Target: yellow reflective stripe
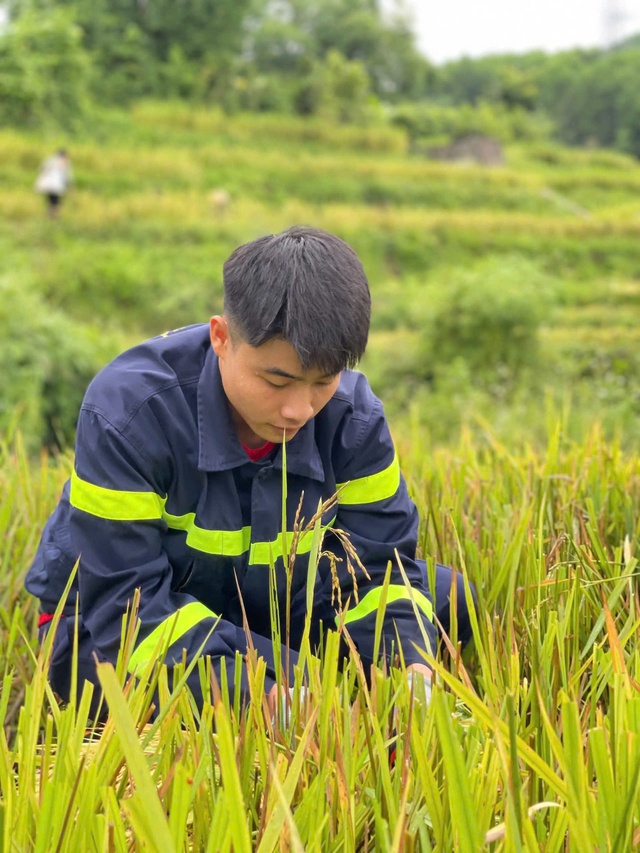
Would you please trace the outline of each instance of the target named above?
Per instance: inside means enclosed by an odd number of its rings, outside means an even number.
[[[283,537],[282,533],[275,540],[268,542],[256,542],[252,544],[249,557],[249,564],[270,564],[271,560],[276,560],[283,555]],[[313,530],[307,530],[300,534],[297,544],[296,551],[297,554],[306,554],[311,551],[313,539]],[[290,552],[293,541],[294,533],[288,530],[285,535],[284,542],[287,554]],[[335,516],[327,524],[323,526],[323,533],[335,523]]]
[[[187,533],[186,544],[191,547],[202,552],[214,555],[231,556],[240,556],[248,551],[251,543],[251,528],[248,526],[238,530],[209,530],[195,525],[195,513],[190,513],[180,516],[172,515],[166,512],[162,515],[170,529],[182,530]]]
[[[256,542],[251,545],[249,560],[249,564],[269,564],[271,559],[276,560],[283,555],[283,536],[281,533],[274,541]],[[308,531],[301,534],[297,544],[296,554],[308,553],[311,549],[312,537],[313,531]],[[288,530],[284,537],[284,543],[285,553],[289,553],[291,549],[293,541],[294,533]]]
[[[166,499],[152,492],[125,491],[109,489],[92,484],[80,478],[74,470],[71,476],[70,503],[75,508],[104,519],[122,521],[155,520],[161,520]]]
[[[106,489],[83,480],[73,471],[71,479],[71,506],[105,519],[121,521],[164,520],[170,529],[181,530],[186,533],[186,543],[189,547],[207,554],[234,557],[250,552],[249,559],[250,564],[266,564],[282,555],[282,533],[275,540],[251,543],[251,526],[246,526],[237,530],[210,530],[196,525],[194,512],[176,516],[163,510],[167,499],[150,492],[138,492]],[[309,530],[300,535],[297,546],[297,554],[309,553],[312,547],[313,531]],[[291,530],[285,533],[285,543],[287,554],[291,550],[294,534]],[[335,517],[326,525],[325,529],[334,523]]]
[[[219,619],[220,617],[200,602],[192,602],[179,609],[156,627],[137,647],[131,656],[128,666],[129,672],[134,673],[146,667],[153,656],[166,649],[201,621],[207,618]]]
[[[386,604],[388,605],[396,601],[403,600],[411,601],[411,596],[429,620],[433,620],[433,610],[432,605],[428,598],[418,590],[412,589],[411,593],[404,585],[390,585],[388,588]],[[358,604],[347,612],[343,620],[345,624],[361,619],[378,610],[381,604],[383,592],[383,587],[377,587],[366,594]],[[339,624],[340,618],[336,616],[336,623]]]
[[[356,505],[376,502],[390,498],[396,493],[400,482],[400,466],[396,454],[391,464],[385,469],[375,474],[355,479],[337,485],[338,493],[338,500],[340,505]]]
[[[274,540],[251,543],[251,528],[247,526],[239,530],[208,530],[195,525],[195,514],[191,513],[181,516],[175,516],[165,512],[163,518],[171,529],[182,530],[187,533],[186,542],[190,547],[208,554],[226,556],[240,556],[249,551],[249,564],[269,564],[271,558],[276,559],[282,555],[282,534]],[[304,531],[299,538],[297,546],[297,554],[310,553],[314,531]],[[293,542],[294,533],[287,530],[285,542],[288,554]],[[333,519],[328,526],[334,523]]]

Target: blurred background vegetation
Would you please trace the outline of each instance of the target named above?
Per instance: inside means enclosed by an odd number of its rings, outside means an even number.
[[[72,442],[77,409],[90,377],[122,348],[170,328],[205,320],[221,306],[221,265],[236,245],[300,221],[336,231],[359,252],[371,281],[375,305],[371,341],[363,368],[386,405],[396,431],[419,429],[437,443],[455,441],[462,427],[540,441],[551,419],[562,413],[568,434],[580,437],[595,419],[633,444],[640,436],[640,195],[640,43],[634,38],[611,49],[497,56],[432,65],[417,49],[409,18],[400,11],[386,12],[376,0],[194,0],[187,5],[170,0],[12,0],[0,41],[0,329],[3,351],[0,379],[0,433],[19,423],[31,449],[64,447]],[[70,150],[76,185],[57,222],[48,220],[33,187],[40,162],[60,145]],[[489,166],[468,155],[453,163],[446,146],[468,137],[492,140],[498,164]]]

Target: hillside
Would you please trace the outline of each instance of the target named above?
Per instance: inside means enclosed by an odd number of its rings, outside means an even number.
[[[542,434],[545,402],[560,408],[571,395],[571,428],[579,432],[598,412],[608,431],[621,426],[634,438],[640,373],[636,313],[640,300],[640,164],[617,152],[566,149],[546,143],[507,146],[504,167],[438,163],[410,154],[402,131],[386,127],[359,129],[272,115],[232,116],[170,104],[142,104],[128,114],[112,113],[82,138],[67,139],[77,182],[58,222],[48,222],[33,186],[39,163],[57,143],[9,131],[0,132],[0,286],[3,292],[0,329],[8,345],[0,391],[4,403],[0,419],[6,429],[16,405],[31,443],[66,444],[72,439],[75,412],[87,381],[104,361],[128,344],[171,328],[204,320],[221,305],[221,264],[237,244],[300,221],[338,232],[359,252],[371,281],[375,308],[370,348],[363,366],[397,424],[403,421],[410,400],[417,420],[441,441],[479,413],[499,430]],[[232,199],[227,209],[216,209],[211,192],[223,187]]]

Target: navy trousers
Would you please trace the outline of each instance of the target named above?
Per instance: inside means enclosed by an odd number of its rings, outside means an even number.
[[[435,565],[435,588],[429,584],[425,562],[418,561],[423,568],[433,601],[437,627],[449,635],[451,631],[452,601],[454,601],[457,627],[457,640],[464,646],[472,637],[471,624],[462,575],[441,564]],[[53,645],[49,673],[49,679],[54,692],[65,702],[70,699],[74,636],[76,619],[73,615],[60,619]],[[78,669],[77,678],[78,692],[80,696],[85,679],[95,685],[92,712],[94,716],[99,702],[100,688],[96,673],[96,658],[103,658],[94,647],[90,634],[80,617],[78,624]],[[268,639],[255,637],[255,646],[265,658],[272,657],[271,644]],[[47,623],[40,628],[40,641],[42,642],[52,623]],[[475,608],[475,592],[472,587]]]

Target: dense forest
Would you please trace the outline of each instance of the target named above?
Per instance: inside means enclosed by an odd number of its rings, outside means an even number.
[[[395,122],[406,128],[414,140],[452,138],[472,132],[488,133],[506,141],[552,136],[569,145],[612,148],[640,156],[640,46],[634,37],[610,50],[573,50],[550,55],[543,52],[459,60],[436,67],[418,51],[410,17],[399,1],[391,12],[378,0],[189,0],[180,4],[167,0],[10,0],[8,28],[0,38],[0,120],[7,125],[75,127],[91,125],[97,112],[110,105],[122,106],[138,99],[184,99],[233,111],[293,113],[343,123]]]

